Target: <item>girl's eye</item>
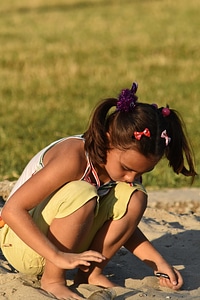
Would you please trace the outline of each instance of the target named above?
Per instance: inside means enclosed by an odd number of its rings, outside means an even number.
[[[126,166],[122,166],[122,169],[126,171],[130,171]]]
[[[134,171],[125,166],[122,166],[122,169],[125,171],[132,172]]]

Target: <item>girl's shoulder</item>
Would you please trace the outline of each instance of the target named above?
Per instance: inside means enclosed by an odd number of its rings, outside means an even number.
[[[87,164],[87,160],[85,156],[84,147],[84,140],[80,138],[65,138],[55,142],[45,148],[38,153],[28,164],[21,175],[16,184],[10,196],[21,186],[29,179],[30,187],[31,187],[35,177],[37,177],[38,185],[46,180],[45,187],[49,187],[49,182],[51,182],[51,189],[53,190],[48,190],[47,193],[48,194],[57,189],[64,184],[73,180],[77,180],[81,179],[85,171]]]
[[[65,159],[66,158],[70,156],[70,154],[78,157],[81,156],[81,157],[86,155],[83,154],[85,153],[84,148],[84,139],[79,137],[80,136],[75,136],[66,138],[60,140],[51,147],[46,152],[44,156],[43,160],[47,162],[52,159],[60,156],[65,155]]]
[[[46,152],[43,158],[43,161],[44,167],[48,165],[56,166],[62,170],[68,174],[73,174],[74,179],[80,179],[85,170],[87,163],[87,158],[85,153],[84,144],[84,139],[80,138],[76,138],[72,137],[72,138],[63,139],[57,143]],[[73,179],[72,177],[71,180]]]

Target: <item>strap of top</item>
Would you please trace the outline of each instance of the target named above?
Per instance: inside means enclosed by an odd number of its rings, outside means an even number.
[[[97,187],[97,190],[100,186],[100,181],[96,171],[92,163],[89,158],[87,151],[86,154],[87,164],[86,169],[83,176],[82,176],[81,180],[83,180]],[[95,182],[92,182],[91,177],[91,173],[92,175],[95,180]]]
[[[98,193],[100,196],[104,195],[108,193],[112,187],[116,185],[116,182],[112,181],[109,182],[102,185],[101,184],[97,173],[91,161],[87,152],[85,152],[87,163],[85,171],[81,179],[79,180],[83,180],[93,185],[97,188]],[[56,144],[57,144],[67,139],[72,138],[80,139],[84,141],[84,139],[82,135],[76,135],[74,136],[66,137],[56,141],[52,143],[47,147],[43,153],[40,158],[39,164],[41,168],[44,166],[43,163],[43,159],[46,152]],[[94,179],[94,181],[91,180]]]

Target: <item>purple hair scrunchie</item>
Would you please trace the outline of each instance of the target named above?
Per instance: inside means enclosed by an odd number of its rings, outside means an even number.
[[[122,90],[118,98],[117,105],[117,111],[126,112],[133,111],[133,110],[136,105],[137,99],[138,99],[136,95],[135,95],[137,91],[138,85],[136,82],[134,82],[131,89],[126,89]]]

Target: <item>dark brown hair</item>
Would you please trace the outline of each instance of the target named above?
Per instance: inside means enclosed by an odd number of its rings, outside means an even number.
[[[165,156],[169,160],[169,164],[177,175],[181,173],[186,176],[190,176],[194,179],[196,174],[194,164],[194,156],[185,131],[185,126],[179,114],[174,110],[170,108],[170,115],[165,118],[162,114],[162,108],[158,109],[153,105],[137,102],[133,110],[127,112],[116,110],[116,107],[118,99],[112,98],[108,98],[101,102],[94,110],[88,130],[84,133],[85,143],[85,149],[88,153],[92,162],[99,164],[105,164],[106,162],[107,153],[110,144],[115,148],[122,150],[134,149],[146,156],[153,156],[160,157]],[[134,131],[142,131],[146,128],[148,128],[150,132],[150,137],[143,136],[140,140],[134,139]],[[171,139],[170,143],[166,146],[166,140],[161,137],[161,133],[166,130],[167,134]],[[109,132],[110,141],[108,141],[108,134]],[[184,166],[186,161],[188,167]]]

